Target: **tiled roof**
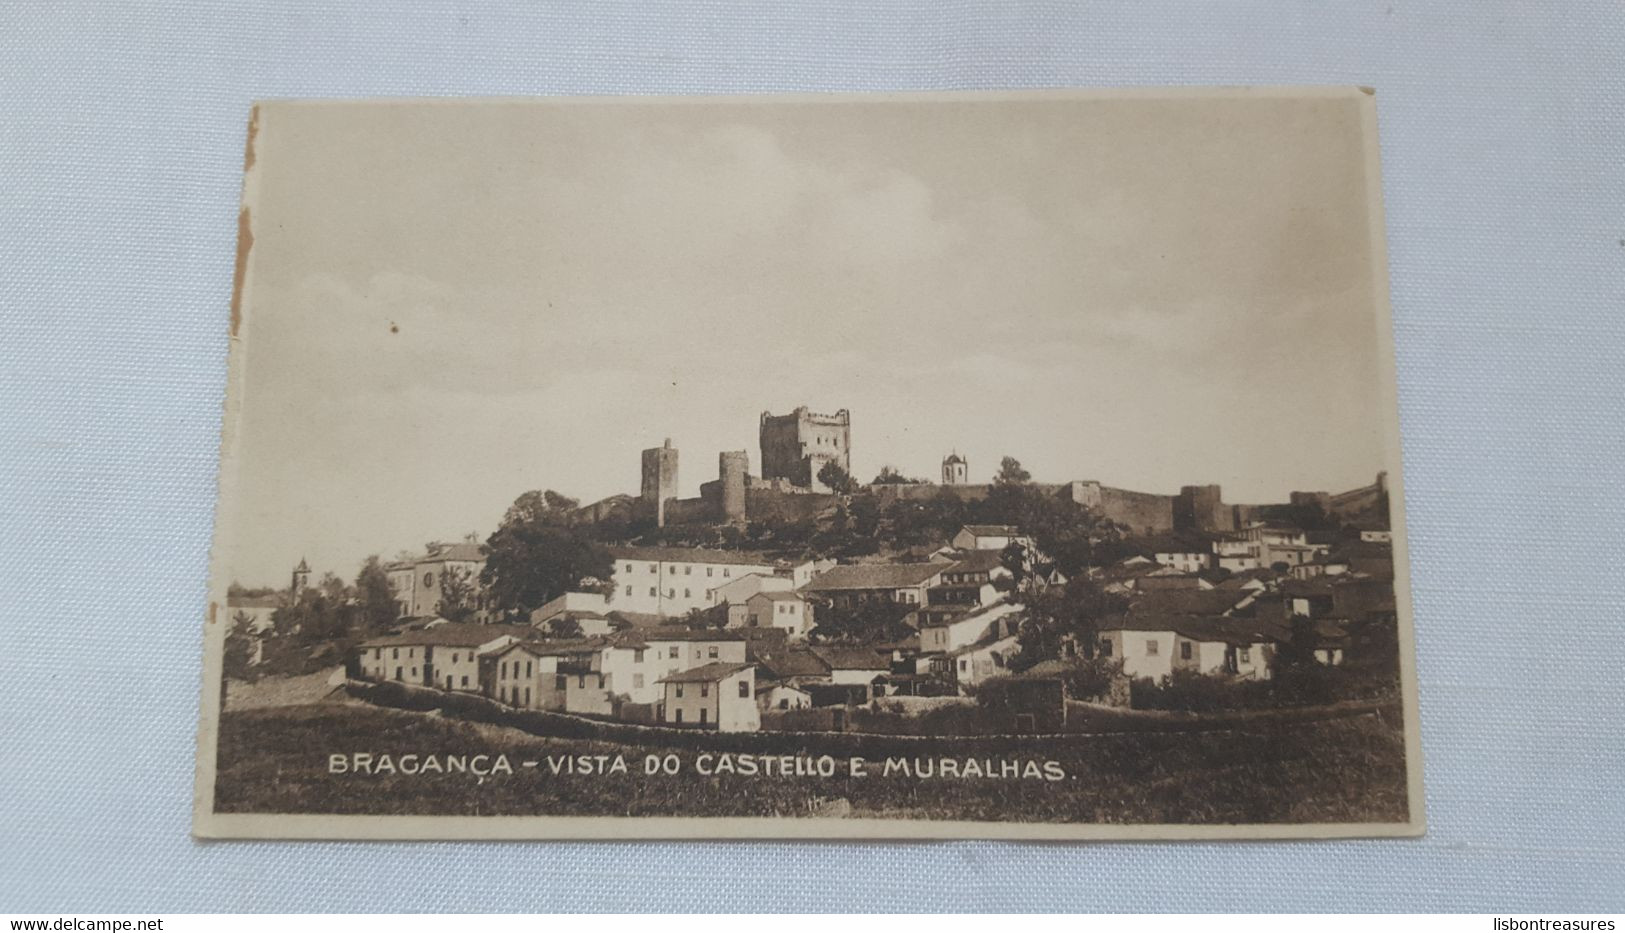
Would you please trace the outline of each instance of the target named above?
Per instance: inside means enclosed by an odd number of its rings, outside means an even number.
[[[979,537],[1000,536],[1007,536],[1019,534],[1019,529],[1013,525],[980,525],[966,524],[962,530]]]
[[[360,647],[423,646],[476,647],[506,635],[521,639],[534,637],[534,630],[524,626],[466,624],[448,624],[371,639],[362,643]]]
[[[987,573],[1003,567],[1002,551],[987,549],[970,551],[957,562],[946,568],[945,573]]]
[[[1217,589],[1208,590],[1196,589],[1179,590],[1156,590],[1144,593],[1134,599],[1131,609],[1135,612],[1181,614],[1188,615],[1221,615],[1252,595],[1241,591]]]
[[[1270,627],[1262,625],[1256,620],[1238,620],[1226,617],[1184,615],[1163,613],[1130,613],[1103,620],[1099,625],[1102,631],[1172,632],[1197,641],[1220,641],[1235,644],[1249,644],[1259,641],[1276,640],[1281,636]]]
[[[658,627],[671,623],[671,617],[659,614],[634,612],[619,610],[611,610],[608,614],[608,618],[613,622],[621,622],[635,629],[646,629]]]
[[[762,598],[777,602],[788,602],[792,601],[799,602],[804,601],[804,597],[794,591],[786,590],[775,590],[773,591],[761,591],[749,598],[752,599]]]
[[[821,660],[817,655],[806,649],[793,649],[779,652],[759,652],[757,656],[758,661],[765,670],[764,673],[780,679],[799,676],[824,676],[830,674],[830,667]]]
[[[672,674],[660,679],[659,683],[717,682],[743,670],[749,669],[752,665],[739,663],[713,662],[696,668]]]
[[[442,545],[433,552],[418,560],[419,563],[428,563],[454,561],[459,562],[480,562],[486,559],[480,544],[473,542],[461,541]]]
[[[832,670],[888,670],[890,665],[888,658],[871,649],[862,648],[816,647],[808,649]]]
[[[638,647],[653,642],[723,642],[746,641],[748,636],[737,630],[707,629],[696,629],[666,626],[667,627],[645,628],[625,631],[614,636],[614,643],[622,647]]]
[[[817,592],[845,590],[887,589],[921,585],[944,571],[946,565],[939,563],[919,563],[915,564],[859,564],[839,565],[822,573],[804,588],[809,591]]]
[[[1179,573],[1166,575],[1146,575],[1138,578],[1135,585],[1137,590],[1143,592],[1178,590],[1194,591],[1208,589],[1203,579],[1195,574]]]
[[[774,561],[757,552],[699,548],[622,546],[607,549],[613,559],[634,561],[724,565],[745,565],[771,568],[775,566]]]

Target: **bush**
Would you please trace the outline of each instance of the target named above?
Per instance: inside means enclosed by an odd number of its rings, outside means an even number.
[[[1135,709],[1205,712],[1324,705],[1343,701],[1391,698],[1398,695],[1398,679],[1393,673],[1309,664],[1285,667],[1275,672],[1271,680],[1234,680],[1227,677],[1178,670],[1156,683],[1148,678],[1136,678],[1130,685],[1131,706]]]

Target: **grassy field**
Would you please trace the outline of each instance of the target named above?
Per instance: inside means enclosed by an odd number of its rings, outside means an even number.
[[[1406,817],[1404,744],[1398,723],[1377,715],[1209,732],[1089,736],[1065,743],[1016,738],[996,753],[969,752],[947,739],[934,751],[909,753],[909,758],[951,758],[962,772],[966,757],[995,772],[1012,760],[1028,777],[883,775],[884,761],[869,761],[865,775],[852,776],[841,758],[834,776],[725,773],[706,775],[696,769],[717,764],[702,751],[534,736],[508,728],[352,703],[231,711],[221,716],[216,808],[221,813],[311,813],[432,815],[815,816],[1108,823],[1400,822]],[[382,756],[507,756],[513,772],[478,776],[468,773],[369,774],[329,772],[329,754]],[[628,772],[553,774],[547,756],[622,756]],[[644,775],[645,755],[676,756],[680,773]],[[1060,780],[1037,776],[1047,762]]]

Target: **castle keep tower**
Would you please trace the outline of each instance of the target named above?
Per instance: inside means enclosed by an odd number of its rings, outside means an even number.
[[[941,472],[943,485],[965,485],[968,480],[968,464],[966,459],[954,452],[942,460]]]
[[[303,556],[298,565],[293,569],[290,590],[292,595],[297,597],[299,593],[309,585],[309,577],[311,572]]]
[[[647,513],[652,513],[658,526],[665,525],[665,504],[667,499],[675,497],[677,493],[678,471],[678,451],[672,447],[670,438],[666,438],[663,447],[647,449],[642,452],[641,501]]]
[[[789,414],[778,416],[763,411],[760,422],[760,437],[762,476],[765,480],[782,479],[802,487],[827,491],[816,477],[826,463],[835,462],[843,471],[850,472],[850,417],[847,409],[840,409],[832,415],[813,413],[804,405]]]
[[[744,522],[747,516],[746,490],[749,459],[747,451],[724,451],[719,454],[719,481],[721,489],[722,520],[731,523]]]

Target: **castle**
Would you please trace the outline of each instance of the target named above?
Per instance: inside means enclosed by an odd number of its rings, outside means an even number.
[[[719,454],[716,479],[701,484],[699,497],[678,498],[679,453],[668,437],[662,446],[642,451],[640,493],[637,498],[614,496],[578,510],[582,521],[596,521],[625,510],[663,526],[669,524],[732,524],[768,520],[796,521],[815,517],[839,499],[818,475],[830,463],[851,474],[851,418],[847,408],[823,415],[802,406],[783,416],[764,411],[759,419],[760,476],[751,474],[748,450],[724,451]],[[1107,486],[1095,480],[1032,484],[1097,512],[1135,534],[1159,534],[1176,531],[1231,532],[1309,505],[1351,517],[1376,506],[1386,494],[1386,475],[1379,473],[1374,484],[1334,495],[1323,492],[1292,492],[1289,502],[1258,505],[1225,503],[1219,485],[1186,485],[1173,495],[1140,492]],[[921,500],[948,494],[969,502],[986,498],[993,486],[970,482],[967,458],[953,451],[941,461],[941,483],[875,484],[865,490],[882,501]]]

